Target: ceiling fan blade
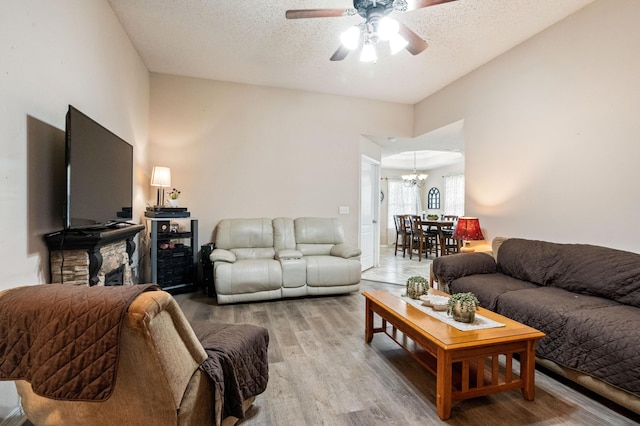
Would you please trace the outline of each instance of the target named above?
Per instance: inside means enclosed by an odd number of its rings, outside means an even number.
[[[287,10],[285,14],[287,19],[298,19],[311,18],[334,17],[339,17],[343,16],[347,13],[348,9],[304,9],[302,10]]]
[[[457,1],[455,0],[408,0],[408,7],[407,11],[409,11],[437,5],[450,2],[453,1]]]
[[[428,43],[419,36],[405,25],[401,22],[398,21],[399,25],[399,33],[409,44],[404,48],[412,54],[416,55],[424,51],[428,47]]]
[[[336,51],[331,57],[330,60],[333,61],[341,61],[346,58],[346,57],[350,52],[351,50],[346,47],[342,45],[340,45],[340,46]]]

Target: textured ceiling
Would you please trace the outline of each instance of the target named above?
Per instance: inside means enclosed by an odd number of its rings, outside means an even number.
[[[301,90],[402,103],[414,104],[585,6],[594,0],[460,0],[404,13],[394,12],[390,15],[405,24],[428,42],[429,48],[415,57],[405,50],[394,56],[380,52],[377,63],[361,63],[358,52],[352,52],[344,61],[334,62],[328,60],[339,46],[339,33],[363,20],[360,16],[287,20],[284,11],[291,9],[348,8],[354,6],[350,0],[282,0],[240,1],[190,0],[108,0],[150,72]],[[439,149],[413,140],[404,140],[394,145],[378,138],[376,142],[383,146],[383,158],[407,149]],[[460,135],[444,132],[453,138],[444,145],[459,144]],[[443,145],[443,141],[430,137],[432,144]]]
[[[403,22],[429,43],[429,48],[415,57],[405,50],[394,56],[380,53],[377,63],[360,63],[357,52],[352,52],[343,62],[328,61],[339,45],[339,34],[347,28],[362,21],[360,16],[288,20],[284,16],[287,9],[348,8],[354,4],[348,0],[277,0],[265,1],[165,0],[108,0],[149,70],[154,72],[343,95],[413,104],[424,98],[588,4],[594,0],[460,0],[404,13],[392,12],[391,16]]]

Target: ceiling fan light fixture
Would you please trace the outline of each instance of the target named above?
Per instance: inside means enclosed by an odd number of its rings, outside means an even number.
[[[360,30],[357,26],[353,26],[341,33],[340,38],[341,42],[343,46],[351,50],[353,50],[357,48],[359,44],[360,36]]]
[[[391,40],[394,36],[398,34],[399,30],[399,23],[395,20],[387,16],[381,19],[378,28],[378,34],[380,39],[386,41]]]
[[[390,39],[389,43],[390,43],[391,54],[394,55],[405,48],[408,45],[408,41],[398,34],[396,34]]]
[[[367,43],[363,46],[360,57],[360,62],[373,62],[377,60],[377,56],[375,48],[373,44]]]

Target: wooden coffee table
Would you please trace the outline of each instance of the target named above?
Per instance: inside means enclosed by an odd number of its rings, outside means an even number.
[[[521,389],[525,399],[533,401],[535,392],[535,348],[537,340],[545,336],[542,332],[482,308],[476,313],[505,325],[504,327],[466,331],[461,331],[427,314],[386,290],[375,290],[362,293],[366,299],[365,339],[369,344],[372,340],[374,333],[385,333],[406,350],[420,363],[436,376],[436,403],[439,417],[444,420],[450,418],[452,402],[509,390]],[[520,369],[518,374],[513,371],[513,354],[519,354]],[[382,326],[374,329],[374,313],[382,318]]]

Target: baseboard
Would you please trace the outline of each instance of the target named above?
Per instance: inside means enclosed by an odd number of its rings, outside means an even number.
[[[25,416],[21,406],[17,406],[0,424],[0,426],[22,426],[27,419],[27,417]]]

